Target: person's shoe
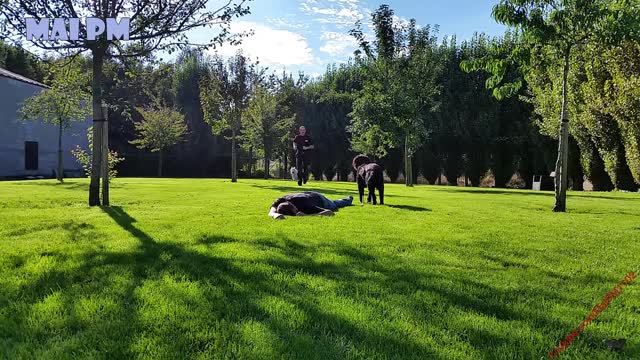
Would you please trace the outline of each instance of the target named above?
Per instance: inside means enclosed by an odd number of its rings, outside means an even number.
[[[301,186],[302,186],[302,180],[299,179],[298,181],[298,185]]]
[[[353,201],[353,196],[350,196],[348,197],[349,201],[350,206],[351,205]]]

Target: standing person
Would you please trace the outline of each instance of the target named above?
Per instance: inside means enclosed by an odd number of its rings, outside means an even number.
[[[307,150],[313,150],[314,146],[310,136],[306,134],[306,129],[303,125],[299,129],[299,134],[294,138],[293,143],[293,147],[296,153],[296,168],[298,171],[298,185],[302,186],[303,183],[306,184],[308,180],[308,168],[310,161],[310,152]]]

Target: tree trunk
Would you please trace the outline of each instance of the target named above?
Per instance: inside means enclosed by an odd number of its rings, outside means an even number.
[[[57,179],[59,182],[63,182],[64,175],[63,156],[62,144],[63,124],[63,120],[59,118],[59,124],[58,145],[58,154]]]
[[[555,169],[555,204],[553,210],[555,212],[566,212],[566,195],[568,180],[568,142],[569,122],[567,116],[567,94],[568,90],[567,85],[567,79],[569,70],[570,52],[571,48],[567,47],[565,51],[565,60],[563,72],[562,103],[560,135],[558,149],[558,156]]]
[[[253,158],[253,148],[252,145],[249,149],[249,160],[248,173],[248,177],[251,178],[252,176]]]
[[[576,139],[580,147],[581,155],[583,159],[582,162],[584,164],[583,168],[585,169],[587,180],[593,185],[593,191],[610,191],[614,189],[614,187],[609,175],[606,171],[604,162],[591,136],[587,133],[576,132]]]
[[[408,187],[414,186],[413,185],[412,167],[411,160],[411,155],[409,154],[408,141],[408,136],[406,136],[405,139],[404,153],[405,171],[405,185]]]
[[[108,158],[109,154],[108,142],[109,130],[108,113],[107,106],[103,104],[101,107],[102,111],[102,115],[104,120],[102,123],[103,128],[102,133],[103,138],[101,143],[102,149],[101,153],[102,157],[102,206],[109,206],[109,162]]]
[[[158,153],[158,166],[157,173],[159,178],[163,177],[162,176],[163,155],[163,153],[161,149]]]
[[[581,155],[579,146],[574,136],[569,136],[569,164],[571,169],[569,173],[571,180],[571,190],[576,191],[584,191],[584,174],[582,166],[580,162]]]
[[[236,144],[236,131],[235,126],[232,130],[232,142],[231,163],[231,170],[232,172],[231,177],[231,181],[235,183],[236,181],[237,183],[237,162],[236,155],[237,157]]]
[[[100,181],[102,157],[102,132],[103,128],[102,123],[104,120],[101,107],[102,103],[102,91],[101,87],[103,59],[104,55],[104,50],[98,46],[92,49],[93,63],[92,95],[93,118],[93,145],[92,154],[91,177],[89,192],[89,206],[98,206],[100,203]]]
[[[269,178],[270,162],[269,158],[266,156],[265,155],[264,164],[264,179],[268,179]]]
[[[633,175],[628,165],[626,154],[622,137],[619,137],[620,141],[617,145],[615,152],[616,156],[615,158],[614,173],[615,177],[614,181],[614,185],[617,190],[621,190],[635,192],[638,190],[638,186],[635,182]]]
[[[287,151],[285,151],[283,156],[284,162],[284,168],[283,175],[283,179],[287,179],[287,174],[289,174],[288,163]]]

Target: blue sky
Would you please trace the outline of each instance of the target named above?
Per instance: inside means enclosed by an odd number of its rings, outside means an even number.
[[[262,64],[278,70],[285,68],[289,71],[296,72],[301,70],[310,75],[315,76],[323,72],[328,64],[344,62],[349,59],[356,47],[354,40],[347,34],[357,20],[361,20],[365,26],[370,24],[371,12],[384,2],[394,10],[399,21],[407,21],[414,17],[419,25],[436,24],[440,26],[440,36],[456,34],[459,40],[470,38],[475,31],[482,32],[492,35],[501,35],[506,28],[493,20],[490,15],[493,5],[499,0],[389,0],[385,2],[369,0],[253,0],[250,4],[252,14],[232,21],[232,32],[239,32],[251,29],[256,33],[251,38],[245,39],[240,47],[250,57],[260,59]],[[226,56],[234,54],[238,48],[226,45],[216,51]],[[192,40],[206,36],[205,30],[199,30],[197,34],[192,34]]]

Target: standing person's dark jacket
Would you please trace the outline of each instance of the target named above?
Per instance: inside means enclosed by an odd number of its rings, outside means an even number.
[[[304,146],[305,147],[313,145],[312,139],[309,135],[305,134],[306,135],[298,135],[294,138],[294,142],[296,145],[296,158],[303,158],[307,161],[309,160],[308,151],[304,150]]]
[[[286,195],[275,200],[271,207],[276,209],[281,203],[288,202],[294,205],[301,212],[305,214],[317,214],[325,210],[323,207],[324,205],[324,201],[320,194],[313,192],[306,192],[302,193],[298,193]]]

